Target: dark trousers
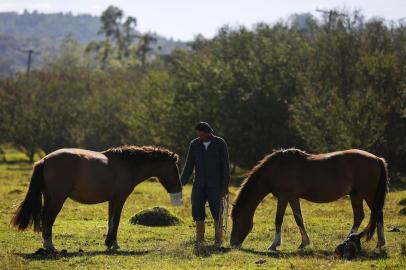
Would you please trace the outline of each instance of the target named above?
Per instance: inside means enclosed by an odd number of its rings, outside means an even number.
[[[195,221],[201,221],[205,220],[205,207],[206,203],[208,201],[211,214],[214,220],[218,220],[219,218],[220,207],[221,199],[221,187],[209,187],[193,185],[192,190],[191,198],[192,204],[192,216]]]

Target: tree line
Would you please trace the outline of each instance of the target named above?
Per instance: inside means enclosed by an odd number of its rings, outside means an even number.
[[[117,9],[104,19],[102,30],[106,39],[83,46],[70,37],[64,40],[59,54],[48,61],[45,67],[32,73],[28,81],[23,73],[0,81],[0,144],[13,144],[31,157],[38,151],[49,152],[62,147],[80,147],[98,150],[121,144],[152,144],[165,146],[183,154],[194,135],[193,125],[200,120],[208,121],[228,143],[232,165],[247,169],[275,148],[297,147],[310,152],[323,152],[351,148],[360,148],[385,157],[396,171],[405,170],[406,148],[406,24],[402,22],[390,22],[378,18],[366,20],[360,12],[348,12],[346,16],[334,16],[320,21],[309,15],[291,16],[288,20],[272,24],[261,23],[252,28],[223,26],[214,38],[208,40],[199,35],[186,49],[179,49],[166,56],[148,57],[148,49],[153,40],[145,39],[142,51],[131,48],[131,27],[135,27],[134,20],[126,18]],[[122,16],[114,21],[114,14]]]

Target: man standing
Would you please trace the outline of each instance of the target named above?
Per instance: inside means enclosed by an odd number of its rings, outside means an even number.
[[[197,244],[202,244],[204,240],[205,226],[205,207],[207,201],[209,203],[210,211],[214,220],[215,228],[215,245],[221,248],[222,240],[222,219],[220,216],[220,207],[222,198],[228,193],[228,187],[230,178],[229,165],[229,157],[226,142],[221,138],[213,135],[213,130],[207,122],[201,122],[195,126],[198,138],[191,141],[188,152],[186,162],[181,177],[182,184],[185,185],[188,181],[194,169],[195,171],[195,176],[193,184],[191,197],[192,203],[192,214],[193,218],[196,223],[196,240]]]

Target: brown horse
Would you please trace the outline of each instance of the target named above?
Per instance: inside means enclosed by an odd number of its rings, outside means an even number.
[[[357,236],[361,238],[366,234],[368,241],[373,235],[377,226],[378,241],[377,246],[380,250],[385,244],[383,224],[383,207],[387,191],[388,179],[387,165],[384,159],[364,151],[354,149],[323,154],[312,155],[296,149],[290,149],[276,151],[262,159],[251,171],[243,183],[236,198],[232,212],[232,218],[233,222],[230,242],[232,247],[239,247],[253,227],[253,218],[255,210],[264,197],[270,193],[277,197],[277,208],[275,222],[275,238],[268,250],[275,250],[281,243],[281,227],[288,202],[292,210],[301,234],[302,242],[299,248],[303,248],[309,244],[310,240],[305,229],[301,211],[299,199],[302,198],[315,203],[325,203],[334,201],[346,195],[350,195],[354,218],[354,222],[349,234],[356,233],[364,217],[363,202],[364,199],[371,210],[371,216],[368,226]]]
[[[18,208],[11,222],[16,227],[21,231],[33,225],[35,231],[42,230],[43,244],[44,248],[51,251],[55,251],[52,241],[52,226],[66,199],[70,198],[75,201],[85,204],[95,204],[108,201],[108,229],[105,243],[108,249],[118,249],[117,234],[122,209],[126,200],[137,184],[151,177],[157,177],[166,190],[171,194],[172,203],[181,203],[182,188],[177,167],[178,155],[166,149],[147,146],[140,147],[132,146],[125,146],[109,149],[103,152],[97,152],[80,149],[60,149],[46,156],[35,164],[29,188],[25,198]],[[45,202],[42,206],[42,196]]]

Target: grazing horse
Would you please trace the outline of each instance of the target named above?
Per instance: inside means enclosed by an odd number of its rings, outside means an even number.
[[[288,149],[275,151],[261,160],[251,171],[243,183],[235,200],[232,215],[233,222],[230,242],[232,247],[239,247],[253,227],[253,218],[256,208],[266,195],[272,193],[277,199],[277,208],[275,220],[275,238],[268,250],[275,250],[281,243],[281,227],[286,207],[290,205],[301,234],[302,241],[299,249],[303,248],[309,244],[310,240],[305,229],[300,206],[300,198],[317,203],[333,202],[346,195],[350,196],[354,216],[353,225],[349,234],[356,233],[364,217],[363,199],[371,210],[371,215],[368,226],[357,236],[361,238],[365,235],[369,241],[373,235],[376,227],[378,236],[377,248],[381,249],[385,244],[383,221],[383,210],[388,184],[388,176],[387,165],[384,159],[364,151],[355,149],[322,154],[309,154],[297,149]]]
[[[178,155],[166,149],[149,146],[138,147],[134,146],[115,147],[102,152],[97,152],[81,149],[61,149],[49,154],[39,161],[35,163],[28,191],[25,198],[18,208],[10,223],[21,231],[33,225],[35,231],[42,231],[43,243],[44,248],[51,251],[56,251],[52,242],[52,226],[66,199],[69,198],[82,204],[96,204],[108,201],[108,229],[105,243],[108,249],[118,249],[117,234],[122,208],[127,198],[132,192],[136,185],[151,177],[157,177],[166,190],[171,194],[172,203],[177,204],[181,203],[182,188],[177,167]],[[42,205],[42,196],[44,201]]]

